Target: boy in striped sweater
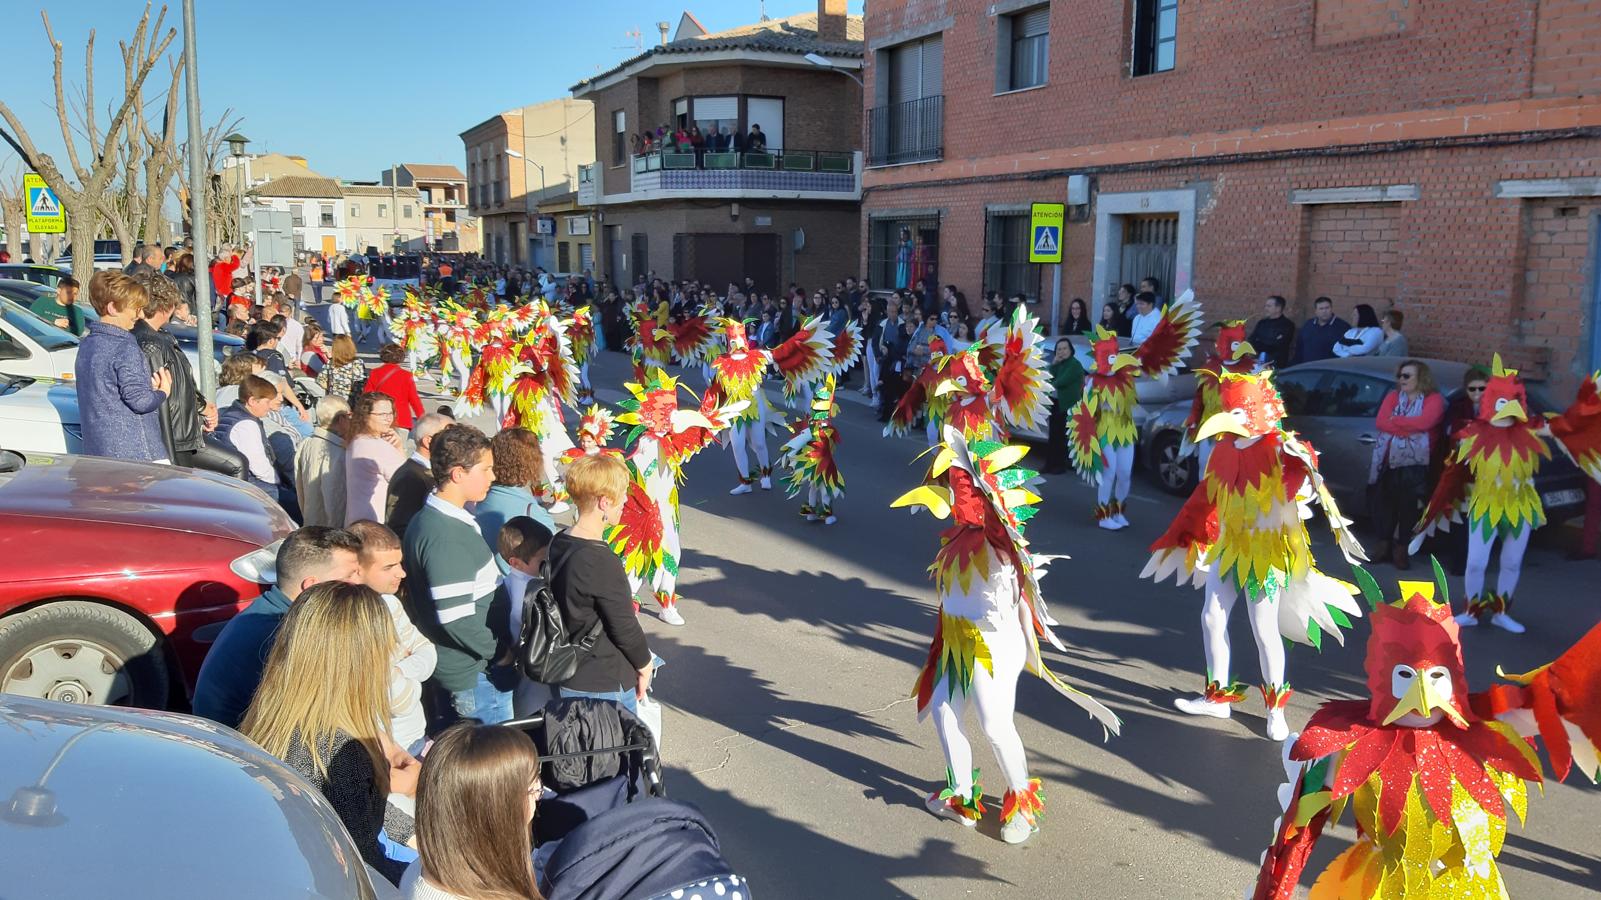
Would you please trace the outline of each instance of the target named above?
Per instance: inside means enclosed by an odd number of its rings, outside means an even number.
[[[435,488],[405,530],[403,559],[412,617],[438,648],[433,681],[446,692],[455,715],[493,724],[512,718],[512,695],[490,680],[497,658],[497,637],[490,624],[490,610],[501,576],[475,520],[465,509],[466,504],[485,499],[493,479],[493,460],[488,439],[477,428],[457,424],[443,429],[432,439],[430,465]]]

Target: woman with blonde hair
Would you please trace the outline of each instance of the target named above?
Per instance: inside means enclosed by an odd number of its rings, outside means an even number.
[[[366,366],[357,358],[357,346],[348,334],[336,334],[331,341],[329,358],[317,380],[327,394],[353,400],[352,394],[356,388],[366,377]]]
[[[541,900],[533,867],[530,826],[541,790],[539,754],[529,737],[518,729],[462,723],[447,730],[432,746],[417,792],[417,842],[420,859],[405,870],[400,885],[403,895],[411,900]]]
[[[366,863],[396,884],[405,865],[385,856],[378,835],[387,828],[391,838],[402,843],[412,838],[412,819],[385,802],[390,792],[414,796],[420,764],[392,741],[387,729],[390,715],[388,674],[397,637],[390,613],[378,594],[364,585],[323,581],[301,592],[282,622],[268,656],[262,678],[239,731],[299,773],[325,796],[351,836]]]

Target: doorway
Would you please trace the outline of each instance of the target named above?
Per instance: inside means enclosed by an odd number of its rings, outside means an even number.
[[[1156,277],[1164,300],[1174,297],[1174,273],[1176,269],[1179,224],[1177,215],[1132,215],[1122,217],[1123,227],[1120,284],[1125,283],[1138,285],[1143,278]],[[1110,296],[1116,297],[1115,287]]]

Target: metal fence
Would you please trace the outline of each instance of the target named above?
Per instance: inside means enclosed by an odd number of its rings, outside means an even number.
[[[695,151],[657,150],[632,157],[632,171],[637,174],[667,170],[732,170],[736,169],[847,174],[854,172],[854,153],[847,151],[825,151],[798,149],[756,151]]]
[[[914,100],[870,109],[868,113],[868,167],[941,159],[943,155],[943,95],[934,95]]]

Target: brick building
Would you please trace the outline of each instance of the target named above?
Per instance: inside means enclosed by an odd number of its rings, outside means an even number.
[[[1293,0],[1268,9],[1220,0],[1135,0],[1097,4],[1003,0],[983,4],[922,0],[874,0],[866,17],[867,167],[864,177],[862,266],[876,289],[924,276],[974,295],[989,289],[1038,297],[1049,315],[1054,272],[1027,263],[1029,202],[1068,202],[1058,317],[1074,296],[1090,301],[1093,317],[1119,284],[1158,274],[1170,295],[1192,285],[1212,317],[1256,315],[1268,293],[1288,296],[1292,318],[1305,320],[1313,298],[1326,293],[1347,319],[1358,302],[1403,309],[1412,351],[1420,355],[1483,361],[1495,350],[1570,396],[1578,376],[1601,363],[1601,337],[1594,328],[1601,201],[1601,1],[1531,0],[1465,4],[1388,0]]]
[[[861,178],[860,127],[861,91],[853,73],[862,66],[862,19],[845,15],[845,0],[820,0],[817,11],[707,34],[691,16],[683,16],[675,37],[573,87],[573,96],[594,102],[597,163],[595,167],[596,273],[628,287],[655,273],[658,277],[696,279],[721,286],[751,275],[761,290],[777,295],[792,281],[811,287],[839,280],[856,269]],[[733,146],[707,143],[700,153],[644,147],[644,133],[699,127],[705,135],[726,133]],[[745,143],[754,125],[765,135],[765,148],[756,153]]]

